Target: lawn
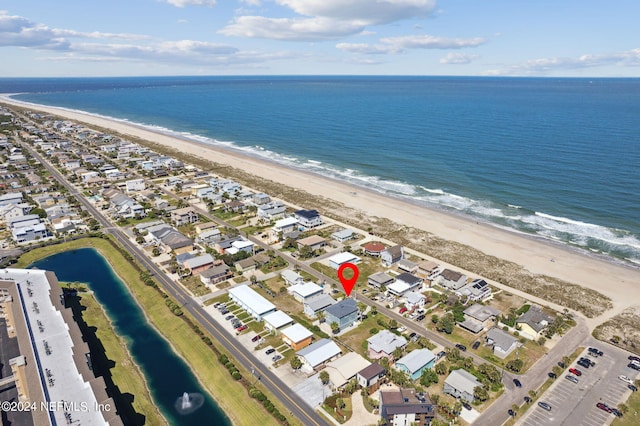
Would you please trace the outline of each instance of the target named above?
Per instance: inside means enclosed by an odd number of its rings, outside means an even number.
[[[184,358],[203,385],[230,418],[234,424],[263,424],[274,425],[279,424],[257,401],[249,397],[246,390],[242,384],[231,379],[227,370],[216,359],[216,354],[193,331],[186,322],[179,318],[169,314],[162,297],[157,291],[140,281],[138,272],[108,241],[98,238],[87,238],[32,251],[21,257],[17,267],[23,267],[36,260],[61,251],[93,246],[104,256],[120,278],[124,281],[153,324],[173,346],[174,350]],[[261,389],[283,414],[288,411],[265,389]],[[243,370],[236,361],[237,366],[244,377],[250,377],[250,372]],[[295,424],[295,419],[287,419]]]
[[[377,324],[376,319],[381,316],[380,314],[373,316],[369,316],[356,328],[338,337],[338,340],[351,349],[363,356],[367,357],[367,345],[366,340],[373,335],[369,331],[374,328],[381,330],[381,326]]]
[[[199,276],[191,276],[180,279],[179,282],[186,288],[195,296],[202,296],[206,294],[211,293],[211,289],[202,283]]]

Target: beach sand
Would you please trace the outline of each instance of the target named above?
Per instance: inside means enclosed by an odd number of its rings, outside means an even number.
[[[319,196],[331,199],[374,217],[387,218],[397,223],[427,231],[446,240],[458,242],[475,248],[487,254],[519,264],[531,272],[558,278],[599,292],[611,298],[614,309],[598,319],[602,319],[627,307],[640,305],[640,269],[618,264],[595,256],[591,256],[548,242],[417,205],[333,180],[227,150],[211,147],[155,132],[126,123],[57,108],[31,105],[6,98],[0,98],[4,102],[45,112],[106,129],[110,129],[123,135],[129,135],[218,163],[228,165],[276,182]]]

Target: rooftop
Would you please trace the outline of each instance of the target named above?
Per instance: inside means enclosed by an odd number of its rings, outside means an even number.
[[[343,318],[354,313],[358,311],[357,303],[354,299],[350,298],[346,298],[341,301],[327,308],[325,311],[330,314],[337,318]]]
[[[246,285],[239,285],[241,286],[234,287],[229,290],[229,294],[241,301],[253,311],[259,315],[272,311],[277,307]]]

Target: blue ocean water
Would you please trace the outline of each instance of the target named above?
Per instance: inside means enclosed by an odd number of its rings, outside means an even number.
[[[0,93],[20,93],[16,99],[89,112],[148,126],[153,129],[236,150],[342,180],[374,190],[465,215],[506,228],[543,237],[640,265],[640,79],[590,79],[447,77],[283,77],[181,77],[43,79],[0,79]]]

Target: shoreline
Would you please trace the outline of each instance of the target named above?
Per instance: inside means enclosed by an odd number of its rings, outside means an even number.
[[[640,282],[640,269],[616,259],[526,233],[504,228],[494,224],[485,223],[434,207],[421,205],[401,197],[382,193],[308,171],[286,166],[245,152],[192,140],[187,137],[151,129],[142,125],[79,111],[17,101],[0,94],[0,101],[24,108],[30,108],[76,121],[114,131],[123,135],[135,137],[211,162],[235,168],[249,174],[300,190],[313,195],[329,199],[372,219],[387,219],[398,224],[426,231],[444,240],[460,243],[476,249],[487,255],[506,260],[522,266],[531,273],[553,277],[595,290],[611,298],[616,310],[627,307],[640,300],[640,286],[633,285]],[[318,206],[332,211],[332,207]]]

